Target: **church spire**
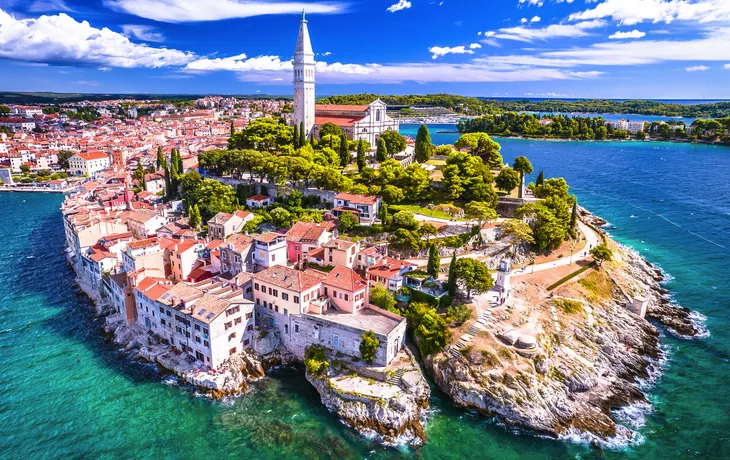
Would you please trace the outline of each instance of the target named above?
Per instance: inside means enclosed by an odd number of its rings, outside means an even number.
[[[300,26],[298,38],[295,53],[301,53],[305,55],[313,55],[313,49],[311,43],[307,25],[307,21],[305,16],[305,12],[303,9],[302,14],[302,18],[300,22]]]

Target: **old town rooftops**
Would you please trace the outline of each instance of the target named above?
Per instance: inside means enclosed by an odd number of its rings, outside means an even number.
[[[282,266],[272,266],[263,271],[253,275],[254,280],[270,285],[297,292],[305,291],[321,283],[325,276],[325,274],[315,270],[311,270],[301,271]]]
[[[324,248],[330,248],[345,251],[357,245],[355,242],[338,239],[334,239],[324,243],[322,246]]]
[[[342,265],[338,265],[329,273],[323,281],[323,283],[334,287],[352,292],[356,292],[360,290],[365,289],[367,284],[365,280],[353,270],[350,268]]]
[[[320,223],[296,222],[289,231],[287,231],[286,236],[288,241],[296,242],[307,241],[318,241],[324,232],[331,231],[334,226],[332,223],[325,223],[327,222]]]
[[[141,249],[158,245],[158,238],[150,238],[131,242],[128,243],[128,248],[133,249]]]
[[[353,204],[372,205],[376,204],[378,200],[378,196],[365,195],[345,193],[338,193],[334,199],[346,201]]]

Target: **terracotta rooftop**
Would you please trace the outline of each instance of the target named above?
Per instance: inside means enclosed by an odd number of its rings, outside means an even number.
[[[365,280],[352,269],[342,265],[338,265],[329,273],[323,281],[323,283],[334,287],[352,292],[355,292],[366,288],[367,284]]]
[[[298,292],[302,292],[315,286],[320,283],[324,279],[325,274],[315,270],[311,270],[301,271],[282,266],[274,266],[253,275],[254,280],[270,285]]]

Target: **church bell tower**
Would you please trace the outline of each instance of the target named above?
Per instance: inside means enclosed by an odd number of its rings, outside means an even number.
[[[302,15],[296,48],[293,59],[294,106],[294,120],[298,127],[304,122],[304,132],[306,137],[310,137],[315,121],[315,113],[314,109],[315,99],[315,64],[314,55],[310,39],[304,10]]]

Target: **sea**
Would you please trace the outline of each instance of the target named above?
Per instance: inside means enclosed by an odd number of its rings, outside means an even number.
[[[616,412],[617,419],[638,432],[633,443],[594,447],[579,437],[559,441],[540,437],[454,406],[434,387],[429,418],[424,425],[429,441],[423,448],[383,447],[355,433],[322,406],[316,392],[297,370],[279,370],[255,385],[249,396],[212,401],[150,364],[135,361],[104,339],[88,299],[74,285],[74,276],[63,260],[64,233],[59,208],[62,196],[33,193],[0,193],[0,238],[5,248],[0,257],[0,450],[2,458],[232,458],[353,458],[616,459],[727,458],[730,447],[730,393],[726,384],[730,379],[730,294],[726,280],[730,262],[730,148],[676,143],[547,141],[499,139],[506,162],[524,154],[536,168],[531,179],[543,168],[547,177],[564,176],[582,205],[608,220],[611,236],[641,253],[667,273],[667,288],[676,302],[697,311],[696,321],[707,329],[702,338],[686,340],[661,332],[666,356],[662,373],[644,384],[652,407],[635,406]],[[458,135],[434,133],[455,128],[431,126],[434,144],[452,143]],[[403,125],[402,133],[415,136],[418,125]]]

